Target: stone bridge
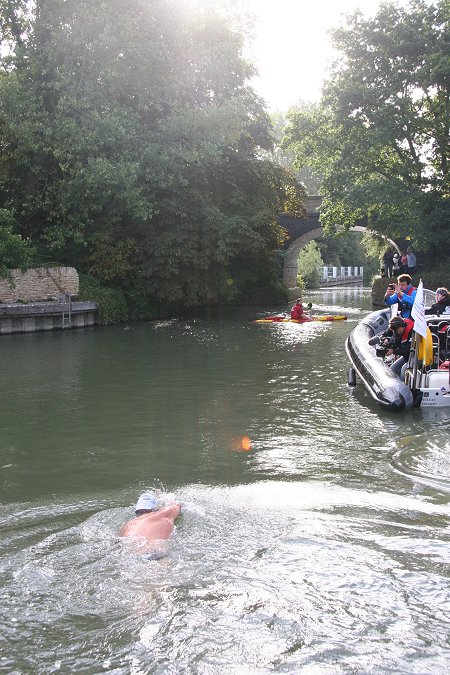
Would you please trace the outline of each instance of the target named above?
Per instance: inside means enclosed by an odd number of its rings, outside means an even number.
[[[297,287],[298,261],[298,256],[302,248],[312,240],[319,238],[323,235],[323,228],[320,223],[320,216],[319,212],[322,199],[318,196],[308,196],[305,200],[305,205],[307,213],[306,218],[297,218],[288,214],[280,214],[278,220],[281,226],[289,233],[289,237],[284,247],[285,251],[283,275],[283,283],[289,288]]]
[[[298,260],[298,256],[302,248],[312,240],[322,237],[324,233],[323,228],[320,223],[320,208],[322,200],[321,196],[308,196],[305,200],[305,205],[307,213],[306,218],[297,218],[288,214],[279,214],[278,220],[281,226],[287,230],[289,237],[284,247],[285,252],[283,274],[283,279],[284,285],[288,288],[297,288]],[[358,225],[350,228],[353,231],[365,232],[368,228],[362,225]],[[399,248],[393,240],[386,238],[389,243],[400,252]]]

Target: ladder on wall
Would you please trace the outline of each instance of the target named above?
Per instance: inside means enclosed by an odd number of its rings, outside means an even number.
[[[71,328],[71,297],[69,293],[61,293],[59,296],[60,301],[62,304],[63,309],[62,310],[62,329]]]

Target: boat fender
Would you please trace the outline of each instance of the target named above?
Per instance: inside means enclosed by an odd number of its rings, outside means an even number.
[[[348,371],[348,386],[355,387],[357,383],[356,374],[356,370],[352,367],[350,367]]]

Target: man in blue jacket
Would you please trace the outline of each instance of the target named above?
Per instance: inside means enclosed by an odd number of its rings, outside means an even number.
[[[401,274],[397,279],[397,285],[391,284],[389,285],[384,298],[384,303],[388,306],[398,303],[399,312],[404,319],[411,317],[411,311],[417,291],[417,289],[412,286],[412,279],[410,275],[406,274]]]

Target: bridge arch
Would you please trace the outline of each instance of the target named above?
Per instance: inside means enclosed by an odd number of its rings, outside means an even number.
[[[289,243],[284,256],[283,275],[283,282],[286,287],[291,289],[297,287],[298,264],[298,257],[301,250],[311,241],[319,238],[323,236],[324,232],[319,220],[319,212],[321,201],[320,197],[313,196],[306,198],[305,203],[307,211],[307,217],[303,219],[294,218],[290,217],[285,214],[280,215],[279,220],[280,224],[290,233],[293,238]],[[394,248],[400,253],[400,250],[397,244],[387,236],[376,233],[378,237],[381,236]],[[350,228],[350,231],[364,232],[372,230],[362,225],[357,225]]]
[[[298,286],[297,280],[298,272],[298,257],[301,250],[312,240],[320,238],[323,234],[323,227],[319,227],[298,237],[295,241],[291,243],[285,254],[283,272],[283,283],[288,288],[293,288]]]

